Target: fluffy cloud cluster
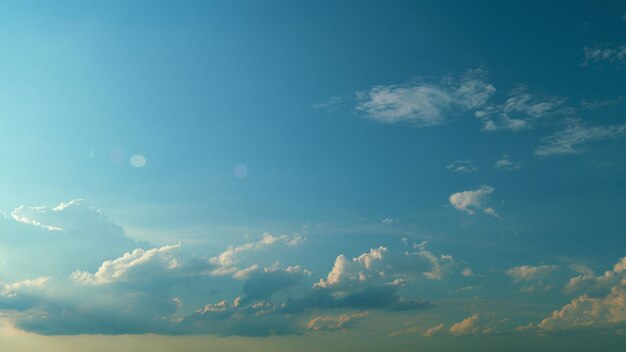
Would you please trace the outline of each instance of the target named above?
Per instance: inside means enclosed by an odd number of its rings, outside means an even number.
[[[460,211],[464,211],[473,216],[476,210],[481,210],[488,215],[497,216],[496,211],[491,207],[483,207],[483,204],[489,195],[494,192],[494,188],[487,185],[483,185],[478,189],[459,192],[450,195],[449,200],[450,204]]]
[[[103,262],[97,272],[93,274],[83,271],[76,271],[71,274],[70,279],[85,285],[99,285],[110,284],[118,281],[143,280],[155,274],[162,274],[163,271],[173,270],[178,268],[180,264],[172,255],[172,252],[180,247],[180,244],[155,248],[148,250],[136,249],[130,253],[126,253],[121,257],[114,260],[110,260]]]
[[[569,281],[567,288],[571,290],[584,288],[597,291],[608,290],[606,294],[599,294],[595,296],[585,293],[573,299],[568,303],[537,324],[530,324],[523,329],[551,332],[566,330],[589,329],[603,329],[618,328],[626,326],[626,256],[617,262],[612,269],[597,277],[587,269],[579,271],[585,272]]]
[[[253,265],[243,268],[238,267],[240,260],[240,256],[246,252],[257,251],[267,247],[279,244],[283,244],[289,246],[295,246],[303,242],[303,237],[297,235],[292,237],[286,235],[278,236],[274,236],[268,233],[264,233],[261,240],[244,244],[239,246],[231,246],[226,250],[218,255],[209,259],[210,263],[217,267],[210,273],[217,276],[233,274],[233,277],[241,279],[246,278],[253,272],[259,269],[258,265]]]

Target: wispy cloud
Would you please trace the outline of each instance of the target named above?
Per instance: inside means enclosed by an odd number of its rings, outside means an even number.
[[[315,104],[311,105],[312,108],[326,110],[331,112],[337,110],[345,100],[345,97],[341,96],[334,96],[322,102]]]
[[[472,162],[473,161],[465,160],[457,160],[452,162],[445,168],[448,170],[452,172],[458,173],[462,173],[466,174],[471,173],[478,171],[478,167],[475,166]]]
[[[589,101],[585,100],[581,101],[581,107],[586,110],[596,110],[596,109],[608,107],[617,105],[622,103],[624,99],[623,100],[623,96],[620,96],[614,99],[594,100]]]
[[[485,82],[486,70],[478,67],[478,69],[470,70],[460,77],[448,77],[438,82],[419,81],[411,84],[401,85],[375,86],[370,90],[356,93],[358,102],[356,110],[364,113],[370,118],[376,121],[387,124],[404,123],[414,126],[431,126],[444,124],[452,115],[478,108],[484,105],[495,92],[495,88],[489,83]]]
[[[506,154],[499,159],[494,163],[494,167],[499,169],[510,170],[516,170],[522,167],[523,163],[521,162],[517,162],[513,161],[510,159],[510,155]]]
[[[617,46],[605,45],[600,45],[591,47],[584,46],[584,60],[582,65],[588,65],[593,63],[597,64],[604,63],[614,63],[620,65],[626,64],[626,46],[624,45]]]
[[[523,85],[519,85],[513,89],[504,103],[497,105],[488,105],[483,109],[475,112],[475,116],[483,120],[484,124],[483,130],[490,132],[502,130],[517,131],[532,128],[537,121],[544,118],[557,115],[568,115],[573,114],[573,109],[565,106],[566,98],[555,96],[533,94],[529,92],[527,87]]]
[[[590,126],[578,120],[572,120],[566,128],[553,135],[544,138],[541,146],[534,151],[535,155],[539,156],[566,155],[577,154],[584,151],[583,146],[587,143],[594,141],[621,137],[626,134],[626,124],[608,125],[602,125]]]

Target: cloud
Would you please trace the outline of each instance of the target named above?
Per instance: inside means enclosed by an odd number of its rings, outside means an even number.
[[[345,99],[344,97],[340,96],[334,96],[320,103],[315,104],[311,106],[312,108],[325,110],[331,112],[336,111],[344,101]]]
[[[183,319],[179,325],[181,330],[188,334],[212,334],[222,336],[241,336],[260,337],[282,335],[299,333],[294,317],[275,314],[277,307],[269,302],[260,302],[253,305],[242,306],[239,297],[231,303],[225,300],[214,304],[210,304]]]
[[[395,223],[397,223],[400,221],[396,218],[385,218],[381,220],[382,225],[383,224],[388,225]]]
[[[243,292],[246,296],[243,302],[264,300],[270,298],[273,294],[290,287],[300,284],[303,278],[311,274],[308,270],[304,269],[299,266],[290,266],[283,270],[276,267],[265,268],[263,272],[255,272],[245,281],[243,288]]]
[[[597,277],[593,277],[593,273],[587,268],[582,268],[580,278],[587,277],[594,285],[584,287],[595,290],[608,290],[608,293],[593,297],[589,293],[585,293],[573,299],[568,303],[537,324],[531,323],[524,329],[551,332],[566,330],[591,329],[606,329],[617,328],[626,326],[626,257],[619,260],[612,269]],[[572,280],[568,285],[572,285]]]
[[[484,124],[483,130],[489,132],[504,130],[514,131],[518,131],[532,128],[536,122],[547,117],[558,115],[571,115],[574,110],[565,106],[566,98],[546,95],[538,95],[529,93],[528,88],[523,85],[519,85],[513,89],[504,103],[497,105],[490,104],[483,109],[475,112],[475,116],[481,119]]]
[[[458,160],[450,163],[446,168],[448,170],[457,173],[461,173],[465,174],[472,173],[478,171],[478,167],[474,166],[472,162],[468,160]]]
[[[275,236],[269,233],[264,233],[262,239],[257,242],[252,242],[237,246],[231,246],[226,250],[218,255],[209,259],[210,263],[217,267],[212,270],[211,274],[216,276],[233,275],[233,277],[242,279],[248,277],[251,272],[255,271],[259,267],[254,265],[243,268],[238,267],[241,255],[247,252],[257,251],[267,247],[279,244],[283,244],[289,246],[295,246],[301,244],[305,238],[298,236],[291,237],[286,235],[279,236]]]
[[[535,155],[544,157],[555,155],[568,155],[577,154],[584,151],[583,146],[589,142],[608,139],[614,139],[626,135],[626,124],[589,126],[579,120],[574,120],[569,122],[567,127],[553,135],[546,137],[542,140],[542,145],[535,150]]]
[[[585,100],[581,101],[581,107],[586,110],[594,110],[598,109],[617,105],[622,103],[624,99],[621,95],[620,97],[614,99],[596,100],[589,101]]]
[[[81,200],[73,200],[54,207],[22,205],[13,210],[11,217],[0,217],[0,227],[2,231],[0,238],[0,255],[9,266],[0,267],[0,275],[4,274],[14,278],[14,268],[19,268],[20,274],[24,277],[54,276],[66,277],[78,267],[94,267],[100,265],[103,261],[135,248],[147,245],[127,237],[122,228],[113,223],[99,210],[91,207]],[[31,259],[37,257],[37,262]]]
[[[556,270],[559,269],[559,266],[553,265],[545,265],[535,266],[523,265],[514,267],[506,271],[507,275],[513,278],[513,282],[519,283],[520,282],[525,282],[539,280]]]
[[[537,326],[538,329],[546,331],[552,331],[576,329],[609,327],[626,323],[626,291],[620,287],[614,287],[607,296],[599,298],[595,298],[584,295],[578,297],[574,299],[559,310],[554,311],[552,315],[541,321]]]
[[[506,154],[505,153],[500,159],[495,162],[494,167],[500,169],[509,170],[511,171],[516,170],[521,168],[523,164],[522,162],[515,162],[511,160],[510,159],[510,155]]]
[[[356,110],[364,113],[370,118],[376,121],[387,124],[404,123],[419,127],[440,125],[445,123],[451,115],[457,114],[483,106],[495,92],[493,85],[485,82],[486,70],[482,68],[466,71],[468,72],[457,78],[450,77],[437,82],[420,81],[412,84],[402,85],[377,86],[368,91],[356,93],[358,102]]]
[[[460,192],[455,193],[450,196],[449,199],[450,204],[454,206],[458,210],[466,212],[471,215],[475,214],[475,210],[481,210],[487,214],[494,216],[498,215],[492,207],[483,207],[483,204],[490,194],[495,190],[493,187],[486,185],[482,185],[479,189]]]
[[[479,330],[478,322],[479,316],[478,314],[475,314],[469,317],[468,317],[463,320],[453,324],[449,330],[452,335],[457,335],[457,336],[477,333]]]
[[[369,315],[369,312],[361,312],[359,313],[353,313],[337,315],[327,315],[319,316],[315,317],[308,321],[306,325],[306,329],[315,331],[322,330],[331,331],[343,329],[350,327],[354,322],[356,320],[360,319]]]
[[[40,277],[35,279],[30,279],[4,284],[0,284],[0,295],[7,297],[15,297],[19,291],[32,288],[40,288],[44,286],[48,281],[50,277]]]
[[[607,270],[601,275],[596,276],[591,268],[579,265],[574,266],[573,269],[579,273],[579,275],[572,277],[568,282],[564,289],[564,292],[569,293],[582,290],[589,290],[600,291],[604,289],[607,289],[617,284],[621,281],[626,281],[626,257],[623,257],[615,264],[612,270]]]
[[[517,266],[510,269],[505,272],[507,275],[513,279],[513,283],[520,284],[525,284],[520,291],[527,293],[532,293],[539,290],[546,290],[554,288],[553,280],[549,277],[561,268],[556,265],[541,265],[537,266],[521,265],[522,266]]]
[[[493,313],[483,313],[479,314],[475,314],[453,324],[449,330],[450,335],[460,336],[475,335],[480,334],[485,335],[497,333],[506,330],[505,325],[511,320],[508,318],[503,318]]]
[[[84,271],[76,271],[71,274],[70,279],[84,285],[102,285],[109,284],[120,281],[139,280],[144,280],[151,277],[156,274],[158,275],[165,271],[177,269],[180,265],[178,261],[172,256],[172,252],[181,247],[180,244],[154,248],[149,250],[137,249],[130,253],[125,253],[123,256],[116,259],[103,262],[96,273],[92,274]]]
[[[601,45],[590,47],[584,46],[584,60],[582,64],[584,66],[594,63],[594,64],[607,63],[613,63],[619,65],[626,64],[626,46],[623,45],[619,46]]]
[[[439,324],[434,326],[426,330],[422,335],[428,337],[437,335],[442,333],[444,329],[444,324],[442,323]]]

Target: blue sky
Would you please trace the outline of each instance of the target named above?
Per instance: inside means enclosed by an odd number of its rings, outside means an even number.
[[[379,350],[386,345],[402,351],[420,346],[433,351],[453,350],[462,342],[470,351],[525,342],[537,350],[589,349],[602,338],[608,350],[623,344],[626,330],[626,238],[626,186],[626,2],[533,2],[319,1],[313,2],[259,1],[15,2],[0,2],[0,318],[5,344],[16,350],[80,350],[90,344],[118,350],[139,344],[165,350],[175,343],[199,350],[208,343],[226,350],[310,350],[339,343],[347,350]]]

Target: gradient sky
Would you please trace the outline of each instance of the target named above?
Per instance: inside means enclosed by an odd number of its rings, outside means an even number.
[[[392,1],[0,1],[0,348],[15,351],[330,351],[456,351],[461,350],[620,351],[626,337],[626,1],[592,1]]]

